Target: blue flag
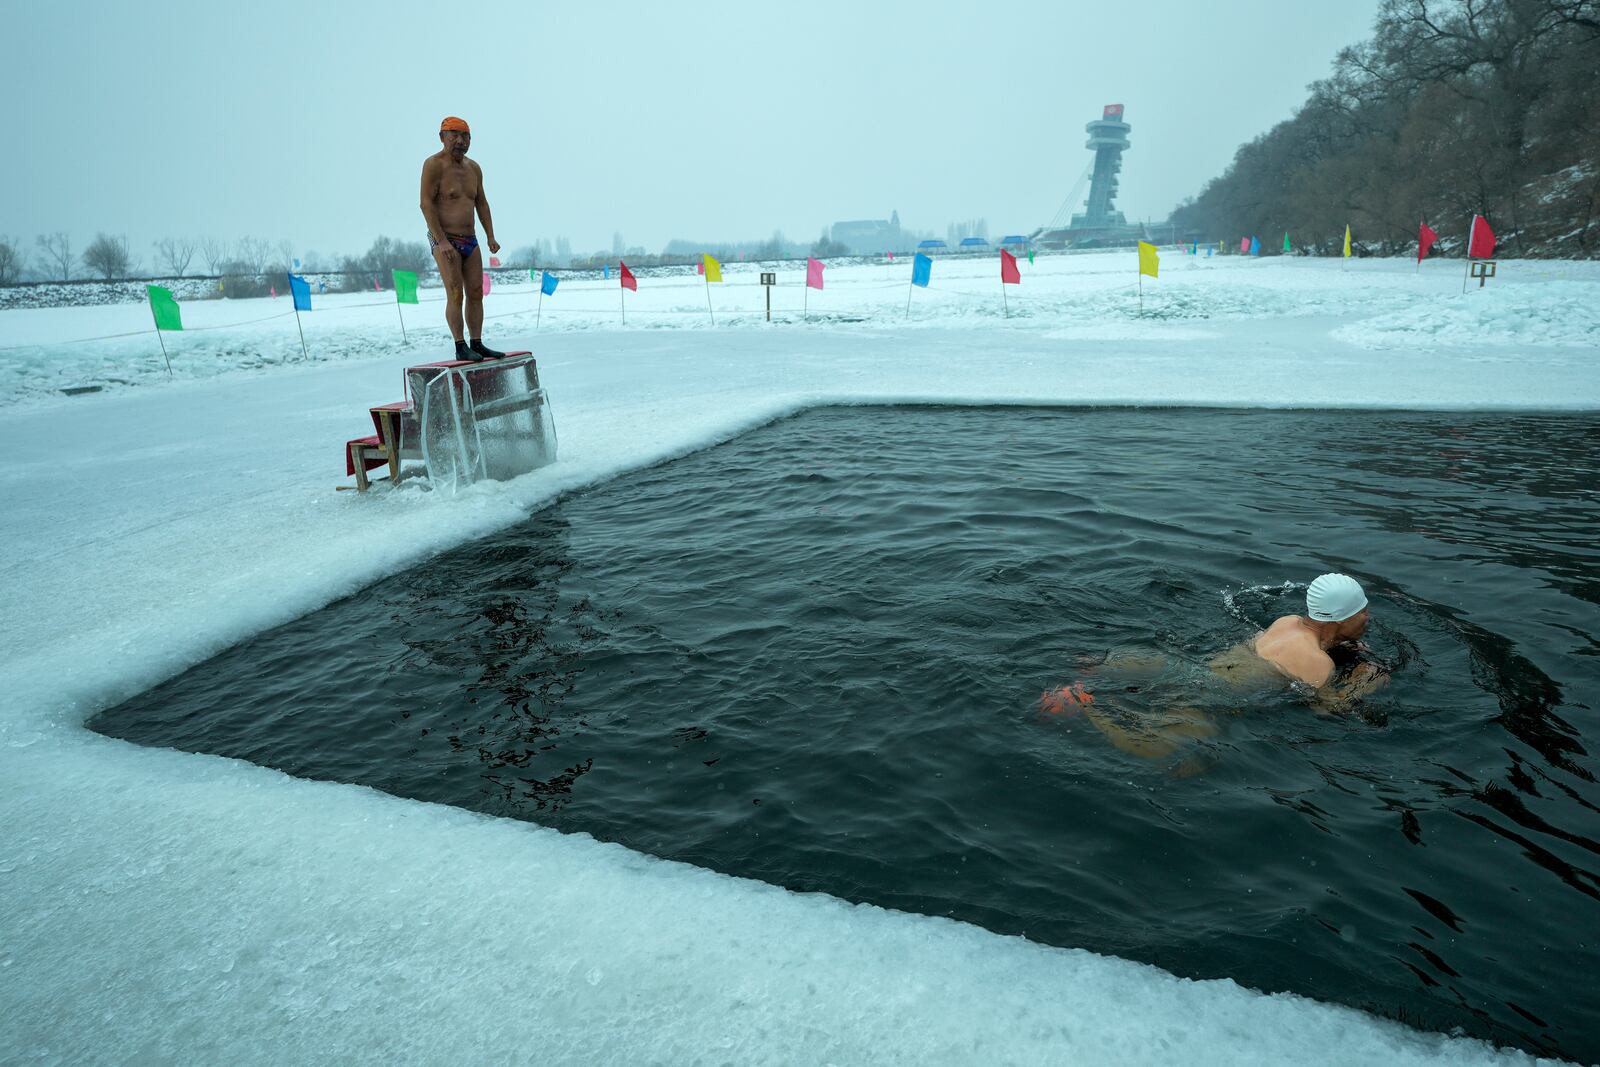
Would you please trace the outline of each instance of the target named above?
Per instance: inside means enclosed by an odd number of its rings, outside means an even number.
[[[604,267],[603,279],[609,279],[610,274],[609,269],[609,264],[605,264]]]
[[[541,287],[541,293],[544,295],[554,295],[559,282],[559,278],[547,272],[542,272]]]
[[[312,311],[311,298],[311,292],[309,284],[305,278],[289,273],[289,279],[294,309],[298,311]]]
[[[1251,238],[1250,249],[1250,254],[1254,256],[1260,256],[1260,243],[1259,238],[1254,236]]]
[[[912,284],[926,288],[930,283],[932,262],[930,257],[921,253],[917,253],[914,262]]]
[[[292,264],[293,270],[300,270],[301,262],[299,258],[294,258]]]

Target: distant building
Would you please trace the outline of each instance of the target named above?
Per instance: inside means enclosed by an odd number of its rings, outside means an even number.
[[[853,220],[836,222],[831,228],[830,239],[848,247],[853,254],[867,255],[901,250],[903,239],[897,210],[894,210],[888,220]]]

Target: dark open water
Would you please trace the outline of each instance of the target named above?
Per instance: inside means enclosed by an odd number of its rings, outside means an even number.
[[[1586,1061],[1600,1060],[1600,795],[1591,751],[1600,686],[1600,418],[1479,414],[867,408],[813,411],[680,461],[626,476],[238,647],[95,719],[94,729],[143,743],[237,756],[288,771],[540,822],[714,869],[1155,963],[1178,973],[1300,993]],[[1197,664],[1299,602],[1304,581],[1333,568],[1361,578],[1374,605],[1373,654],[1397,667],[1392,685],[1351,717],[1320,717],[1296,694],[1221,691]],[[1219,732],[1152,761],[1116,750],[1086,717],[1042,714],[1040,692],[1077,677],[1097,691],[1096,709],[1135,723],[1150,708],[1192,706],[1214,720]],[[1099,662],[1165,656],[1167,670],[1133,684]]]

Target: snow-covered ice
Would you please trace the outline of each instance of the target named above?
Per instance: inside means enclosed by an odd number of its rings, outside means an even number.
[[[402,367],[442,354],[437,304],[405,309],[415,342],[402,348],[394,306],[358,293],[307,316],[308,365],[283,301],[185,303],[187,323],[264,322],[171,338],[176,378],[168,381],[151,334],[62,350],[44,343],[139,328],[143,305],[0,312],[0,455],[0,589],[0,1060],[23,1062],[462,1062],[1530,1063],[1534,1059],[1286,995],[1264,996],[1226,981],[1186,982],[1146,966],[999,936],[967,925],[797,893],[647,857],[587,838],[340,785],[302,781],[239,761],[136,747],[85,731],[86,718],[251,634],[295,617],[440,550],[519,520],[553,495],[700,448],[811,404],[931,402],[1600,410],[1600,271],[1592,264],[1504,263],[1492,289],[1461,294],[1458,265],[1193,257],[1168,252],[1137,316],[1129,253],[1039,258],[1003,313],[994,260],[940,262],[904,320],[908,264],[839,266],[809,304],[821,322],[764,324],[753,274],[730,265],[714,329],[704,319],[705,288],[692,275],[642,282],[619,329],[613,287],[564,282],[534,335],[532,287],[498,285],[489,299],[490,343],[535,349],[560,429],[561,461],[511,483],[478,485],[451,499],[413,486],[363,497],[339,492],[342,441],[367,432],[366,406],[399,398]],[[60,385],[122,378],[98,394],[63,398]],[[774,303],[792,321],[800,299],[796,271]]]

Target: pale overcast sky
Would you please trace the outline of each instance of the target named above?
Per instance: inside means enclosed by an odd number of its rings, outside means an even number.
[[[1117,205],[1131,218],[1159,219],[1226,165],[1237,146],[1291,115],[1340,48],[1367,36],[1378,0],[1145,0],[1137,4],[1004,0],[986,3],[774,2],[407,3],[62,2],[0,1],[8,45],[2,74],[13,123],[0,203],[0,232],[31,243],[37,233],[66,229],[80,246],[97,231],[125,234],[148,264],[152,239],[168,235],[253,236],[331,255],[363,251],[377,234],[419,240],[418,175],[447,113],[470,121],[500,240],[508,249],[565,234],[578,252],[609,248],[614,231],[654,252],[673,236],[707,241],[763,238],[775,229],[808,242],[834,220],[900,215],[905,226],[939,232],[954,220],[986,217],[992,235],[1028,231],[1050,219],[1089,159],[1083,127],[1108,103],[1124,103],[1132,132]]]

